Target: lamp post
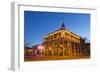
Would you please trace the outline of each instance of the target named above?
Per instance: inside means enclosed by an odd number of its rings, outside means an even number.
[[[38,48],[39,52],[40,50],[40,54],[42,57],[42,52],[44,48],[44,46],[43,45],[39,45]]]

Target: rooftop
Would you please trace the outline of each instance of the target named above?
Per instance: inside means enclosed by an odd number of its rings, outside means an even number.
[[[57,30],[49,33],[46,35],[49,35],[56,32],[63,30],[67,31],[76,36],[80,37],[80,36],[72,32],[67,29],[66,28],[64,24],[64,22],[62,22],[60,28]]]

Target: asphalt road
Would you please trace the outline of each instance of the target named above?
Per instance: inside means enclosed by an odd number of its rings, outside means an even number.
[[[91,57],[89,56],[33,56],[35,57],[28,58],[24,58],[25,63],[26,62],[33,61],[40,61],[53,60],[67,60],[80,59],[89,59]]]

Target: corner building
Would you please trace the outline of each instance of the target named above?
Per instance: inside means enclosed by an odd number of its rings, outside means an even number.
[[[42,55],[47,56],[78,56],[82,55],[82,48],[83,50],[82,46],[84,45],[84,41],[82,44],[81,40],[83,40],[81,37],[66,29],[63,21],[61,24],[61,27],[57,30],[48,34],[44,37],[44,40],[42,44],[43,44],[45,49],[42,51]]]

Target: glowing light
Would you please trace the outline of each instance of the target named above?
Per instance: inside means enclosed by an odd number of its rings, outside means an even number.
[[[40,45],[39,44],[38,49],[42,50],[43,48],[44,50],[44,46]]]

